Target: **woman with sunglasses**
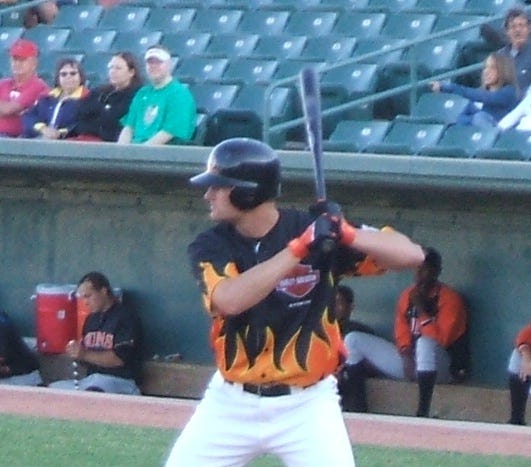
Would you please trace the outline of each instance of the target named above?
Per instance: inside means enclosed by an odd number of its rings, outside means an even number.
[[[85,84],[85,75],[80,63],[72,58],[64,58],[59,61],[56,68],[54,86],[52,90],[38,99],[35,105],[22,116],[23,128],[22,137],[48,139],[52,140],[63,139],[70,136],[72,130],[77,124],[79,107],[82,98],[88,96],[89,91]]]
[[[132,98],[142,84],[141,72],[133,53],[125,51],[114,54],[108,63],[108,82],[92,90],[89,96],[81,101],[78,117],[78,123],[72,132],[76,135],[71,139],[89,141],[104,141],[113,142],[117,140],[122,128],[120,118],[127,113]]]

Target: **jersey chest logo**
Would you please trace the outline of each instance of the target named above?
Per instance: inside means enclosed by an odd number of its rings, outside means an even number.
[[[319,282],[320,278],[320,270],[314,270],[311,265],[299,264],[284,278],[279,283],[276,288],[277,290],[295,298],[299,299],[310,293]]]

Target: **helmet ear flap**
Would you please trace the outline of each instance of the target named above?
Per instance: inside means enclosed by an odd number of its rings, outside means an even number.
[[[229,197],[232,204],[237,208],[241,210],[247,210],[257,206],[261,202],[257,202],[257,190],[253,188],[250,188],[235,186],[232,190]]]

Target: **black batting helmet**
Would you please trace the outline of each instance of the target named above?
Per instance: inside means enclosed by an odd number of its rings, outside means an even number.
[[[234,187],[230,195],[230,199],[233,205],[239,209],[246,210],[251,209],[268,200],[276,198],[280,193],[280,163],[274,150],[265,143],[249,138],[232,138],[222,142],[213,148],[208,158],[206,171],[191,178],[190,183],[200,186]]]

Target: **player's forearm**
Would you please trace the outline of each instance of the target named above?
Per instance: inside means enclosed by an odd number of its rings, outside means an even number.
[[[212,311],[224,315],[237,315],[245,311],[255,305],[269,295],[290,270],[294,268],[300,260],[292,255],[290,251],[286,248],[268,260],[261,263],[233,278],[221,280],[215,288],[212,295]]]
[[[173,135],[165,131],[161,130],[154,135],[148,140],[143,144],[148,145],[163,145],[168,143],[173,137]]]
[[[21,105],[15,102],[6,101],[4,100],[0,100],[0,116],[4,116],[19,115],[20,113],[23,109]]]
[[[369,229],[357,229],[355,239],[351,246],[373,258],[376,263],[382,268],[395,270],[418,267],[424,260],[424,252],[421,246],[413,242],[406,236],[400,233],[390,229],[381,231]]]
[[[132,131],[131,127],[125,126],[120,133],[120,134],[117,141],[118,144],[127,144],[131,143],[132,139]]]
[[[89,350],[85,349],[80,355],[80,360],[86,363],[103,367],[110,368],[120,367],[124,365],[124,362],[118,357],[114,351],[110,350],[97,351],[93,350]]]

